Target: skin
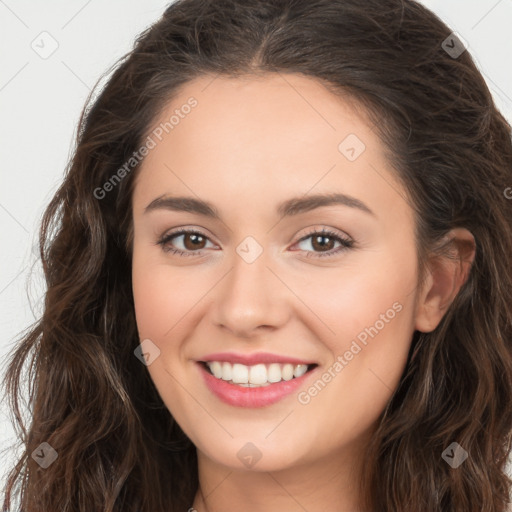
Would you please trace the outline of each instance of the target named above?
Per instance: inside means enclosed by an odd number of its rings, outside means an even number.
[[[428,332],[436,328],[467,276],[474,254],[474,239],[468,231],[458,228],[449,234],[456,241],[467,241],[460,263],[449,260],[433,260],[424,288],[419,289],[413,211],[385,156],[384,147],[361,109],[347,98],[336,97],[315,80],[298,74],[270,74],[233,79],[204,76],[186,84],[153,125],[163,122],[192,95],[199,103],[147,155],[138,173],[133,196],[133,290],[140,340],[150,339],[161,352],[147,368],[166,406],[197,448],[200,486],[192,506],[199,512],[360,511],[356,488],[359,480],[363,450],[402,375],[414,330]],[[328,370],[366,327],[373,326],[396,302],[403,306],[327,385],[306,404],[300,403],[295,392],[270,407],[240,408],[223,403],[205,387],[195,361],[209,353],[224,351],[243,353],[270,352],[318,362],[319,375]],[[365,203],[376,215],[343,205],[331,205],[281,219],[275,210],[279,203],[292,197],[333,192],[348,194]],[[214,204],[221,216],[221,221],[193,213],[160,208],[145,213],[146,205],[163,195],[196,197]],[[202,254],[196,255],[189,235],[175,237],[167,246],[189,251],[189,257],[165,252],[157,242],[161,236],[180,226],[201,231],[206,238],[199,245]],[[355,242],[353,247],[324,258],[322,254],[336,251],[341,243],[327,240],[325,249],[302,237],[325,227]],[[350,134],[355,134],[367,147],[355,161],[348,160],[337,147]],[[264,251],[249,265],[235,250],[248,235],[254,238]],[[262,457],[249,469],[236,455],[248,441],[255,445]],[[308,381],[300,391],[307,390],[314,382]]]

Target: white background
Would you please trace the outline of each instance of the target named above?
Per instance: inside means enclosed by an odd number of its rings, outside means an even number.
[[[169,2],[161,0],[110,0],[52,1],[0,0],[0,147],[1,151],[0,224],[1,263],[0,272],[0,378],[4,375],[7,362],[19,333],[33,322],[40,311],[40,300],[43,290],[41,272],[33,252],[41,215],[60,182],[69,157],[80,113],[88,94],[99,78],[123,55],[131,49],[136,35],[159,18]],[[469,44],[469,50],[485,77],[499,108],[512,122],[512,36],[512,0],[423,0],[424,4],[435,12]],[[0,451],[15,441],[5,404],[0,409]],[[6,459],[0,458],[0,490],[4,484],[3,474],[12,467],[15,451],[9,451]],[[30,45],[42,47],[41,38],[45,38],[45,49],[58,44],[56,51],[49,58],[42,59]],[[39,36],[46,31],[52,36]]]

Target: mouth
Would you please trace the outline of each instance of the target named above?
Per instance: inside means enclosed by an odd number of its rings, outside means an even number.
[[[276,357],[264,356],[260,355],[247,357],[229,355],[231,361],[222,360],[223,356],[219,355],[206,361],[196,361],[197,367],[207,390],[224,403],[234,407],[253,408],[267,407],[295,394],[309,381],[319,368],[318,364],[290,358],[279,357],[280,362],[276,362]],[[241,363],[241,359],[254,364],[249,365]]]
[[[313,370],[318,366],[316,363],[310,364],[274,363],[260,363],[250,366],[239,363],[232,363],[225,361],[199,361],[199,364],[213,377],[228,384],[249,388],[255,388],[271,386],[284,381],[287,382],[302,377]]]

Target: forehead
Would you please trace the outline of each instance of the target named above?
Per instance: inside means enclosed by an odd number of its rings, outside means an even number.
[[[148,131],[156,145],[145,158],[137,178],[139,193],[151,199],[150,195],[174,192],[216,197],[224,204],[243,193],[248,205],[257,199],[259,205],[278,197],[325,192],[364,193],[368,201],[375,201],[373,195],[389,195],[388,206],[392,207],[401,188],[384,155],[384,148],[363,110],[351,97],[335,95],[317,80],[297,74],[271,73],[259,76],[246,76],[237,78],[203,76],[185,84],[160,113]]]
[[[235,142],[243,143],[245,152],[252,146],[255,153],[261,153],[261,148],[266,150],[282,144],[286,149],[292,142],[308,144],[305,149],[316,147],[321,140],[338,154],[337,140],[350,128],[362,139],[374,138],[371,124],[366,118],[364,110],[347,94],[335,95],[317,80],[297,74],[268,73],[262,75],[233,78],[221,76],[201,76],[185,84],[163,110],[153,124],[155,128],[165,128],[164,138],[172,132],[174,144],[179,146],[188,141],[190,133],[194,132],[196,144],[205,150],[223,152]],[[192,99],[197,103],[192,109],[186,106]]]

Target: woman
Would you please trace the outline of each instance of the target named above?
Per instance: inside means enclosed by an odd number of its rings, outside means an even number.
[[[81,121],[76,150],[62,185],[46,211],[41,230],[41,251],[48,288],[42,320],[19,344],[5,381],[16,412],[21,368],[31,352],[34,356],[33,419],[23,440],[25,451],[8,482],[4,511],[8,509],[19,478],[22,510],[183,511],[394,511],[505,512],[511,483],[505,471],[512,423],[512,204],[505,190],[512,185],[511,128],[500,113],[463,43],[434,15],[416,2],[393,0],[302,1],[182,0],[171,5],[160,20],[142,35]]]

